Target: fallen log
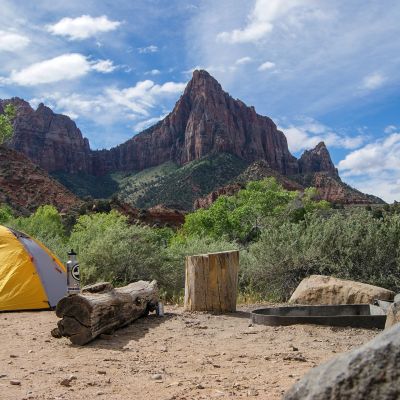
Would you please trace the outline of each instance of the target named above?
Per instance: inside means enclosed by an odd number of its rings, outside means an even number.
[[[65,297],[60,300],[56,308],[56,315],[61,319],[58,323],[58,332],[60,336],[64,336],[69,338],[73,344],[84,345],[103,333],[109,333],[128,324],[142,316],[147,315],[149,311],[154,311],[158,303],[158,290],[156,281],[149,282],[143,281],[139,281],[123,287],[115,288],[109,283],[101,283],[89,286],[83,288],[80,294]]]

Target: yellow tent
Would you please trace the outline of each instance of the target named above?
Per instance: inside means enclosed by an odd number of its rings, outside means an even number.
[[[67,289],[66,269],[60,261],[41,243],[22,233],[0,225],[0,311],[42,309],[46,309],[54,307],[61,298],[66,295]]]

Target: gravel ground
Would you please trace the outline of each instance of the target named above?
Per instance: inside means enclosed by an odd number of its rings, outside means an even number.
[[[250,326],[247,309],[228,315],[213,315],[202,313],[184,313],[181,307],[166,307],[166,317],[151,316],[143,318],[103,339],[98,339],[83,347],[71,345],[67,338],[55,339],[49,333],[56,326],[57,318],[52,311],[38,312],[6,313],[0,314],[1,347],[0,352],[0,399],[86,399],[133,399],[172,400],[253,398],[258,399],[279,399],[288,388],[311,368],[341,353],[363,344],[374,337],[379,331],[361,329],[324,327],[311,325],[279,327]]]

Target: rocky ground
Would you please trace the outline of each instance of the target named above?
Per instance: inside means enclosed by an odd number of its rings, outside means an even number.
[[[54,339],[49,333],[56,325],[57,318],[53,312],[8,313],[0,314],[1,347],[0,352],[0,399],[7,399],[119,399],[150,399],[173,400],[250,398],[263,399],[279,399],[285,391],[309,369],[340,353],[361,345],[376,336],[378,332],[373,330],[311,326],[268,327],[264,326],[250,326],[248,316],[245,310],[229,315],[218,316],[199,313],[185,314],[180,307],[166,307],[166,317],[149,316],[140,320],[110,336],[99,339],[84,347],[72,346],[68,339]]]

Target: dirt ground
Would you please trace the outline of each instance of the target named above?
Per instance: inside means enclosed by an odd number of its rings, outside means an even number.
[[[57,318],[53,312],[29,312],[0,314],[1,345],[0,350],[0,399],[105,399],[172,400],[253,398],[258,399],[279,399],[286,390],[311,368],[341,353],[363,344],[374,337],[379,332],[372,330],[297,325],[285,327],[250,326],[246,309],[231,315],[213,315],[198,313],[184,313],[181,307],[166,307],[166,317],[148,316],[137,321],[108,338],[98,339],[83,347],[73,346],[67,338],[58,339],[52,338],[49,331],[56,326]]]

